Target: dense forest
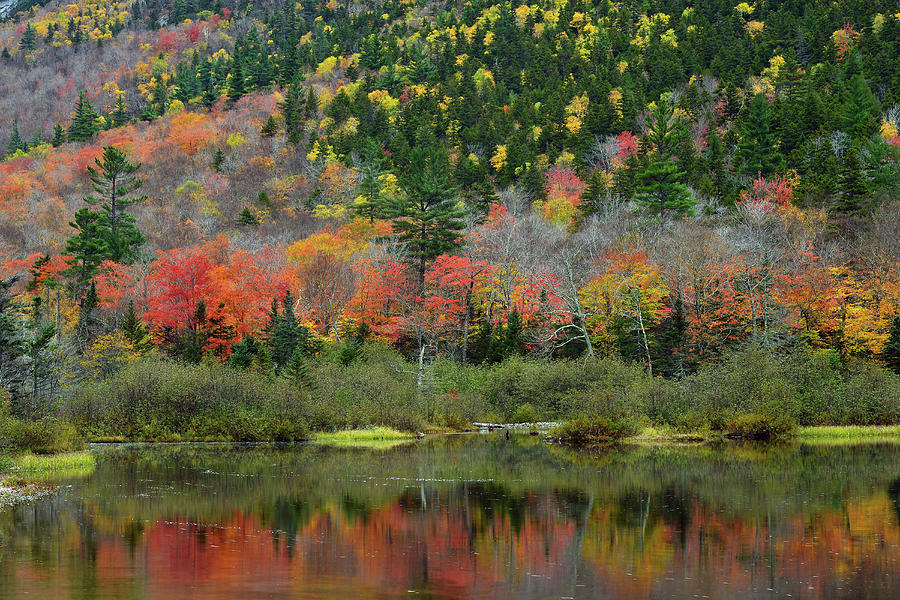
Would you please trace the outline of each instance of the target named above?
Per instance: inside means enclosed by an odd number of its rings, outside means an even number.
[[[66,411],[66,400],[92,384],[165,360],[276,382],[285,379],[310,395],[327,396],[315,373],[380,356],[397,378],[409,378],[429,420],[466,385],[465,365],[484,373],[510,361],[616,361],[652,380],[699,382],[741,350],[765,364],[803,356],[849,382],[863,369],[888,388],[877,415],[846,417],[824,399],[803,421],[891,422],[900,415],[900,329],[900,10],[895,2],[551,0],[530,4],[486,0],[456,4],[427,0],[305,4],[272,0],[168,0],[47,2],[18,0],[0,12],[0,214],[0,382],[13,415],[30,420]],[[536,416],[558,416],[562,405],[540,407]],[[491,405],[499,419],[520,407]],[[478,408],[456,408],[466,418],[478,417]]]

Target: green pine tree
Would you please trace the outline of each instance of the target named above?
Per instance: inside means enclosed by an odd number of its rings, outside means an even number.
[[[838,211],[846,213],[856,213],[862,211],[864,201],[868,195],[869,191],[867,187],[866,175],[859,157],[859,152],[856,146],[852,146],[844,152],[839,180],[839,187],[835,207]]]
[[[237,49],[232,61],[230,76],[228,80],[227,91],[228,102],[235,103],[247,93],[245,78],[244,58],[242,53]]]
[[[66,140],[65,131],[61,124],[57,123],[54,127],[54,131],[51,143],[53,147],[60,147]]]
[[[117,94],[116,101],[114,109],[110,116],[110,120],[113,127],[119,127],[128,124],[130,120],[130,117],[127,104],[124,97],[124,94]]]
[[[643,142],[651,148],[646,166],[636,174],[636,194],[639,203],[652,213],[659,214],[670,212],[681,214],[693,214],[694,199],[684,182],[686,175],[672,158],[683,135],[682,123],[674,115],[674,108],[662,97],[651,114],[648,132]]]
[[[767,177],[780,169],[784,162],[784,156],[778,151],[776,137],[771,127],[769,112],[769,102],[765,95],[757,94],[751,101],[740,128],[741,138],[738,144],[737,156],[740,166],[740,172],[752,178],[759,176]]]
[[[284,100],[279,105],[284,120],[286,136],[288,143],[295,145],[299,144],[303,138],[303,100],[301,95],[302,89],[302,77],[297,76],[288,87],[286,91]]]
[[[136,352],[144,353],[152,347],[152,341],[146,326],[137,314],[133,300],[130,300],[123,318],[122,329],[125,338],[131,343]]]
[[[133,175],[141,167],[140,163],[130,163],[126,154],[112,146],[107,146],[100,157],[94,160],[97,168],[87,167],[93,187],[98,196],[90,196],[83,198],[89,205],[100,205],[107,217],[110,230],[109,245],[110,259],[117,262],[129,262],[136,257],[136,248],[146,240],[134,224],[134,217],[126,212],[128,207],[146,200],[146,196],[127,197],[142,187],[143,181]]]
[[[82,290],[98,271],[99,265],[110,256],[111,252],[109,244],[110,232],[108,217],[105,213],[91,210],[86,207],[80,209],[75,213],[73,221],[68,224],[76,230],[76,234],[69,238],[66,243],[66,252],[71,258],[67,260],[68,268],[64,273],[72,280],[75,290]]]
[[[28,52],[34,50],[36,46],[36,40],[37,38],[35,29],[31,23],[28,23],[23,34],[19,44],[20,49],[24,52]]]
[[[393,233],[405,246],[409,256],[417,265],[417,277],[419,289],[423,287],[427,264],[436,257],[451,251],[460,244],[464,212],[458,205],[449,158],[445,150],[434,146],[425,148],[417,147],[412,150],[409,171],[399,178],[402,195],[391,203],[388,214],[392,221]]]
[[[18,119],[14,119],[13,131],[7,146],[7,153],[10,155],[14,154],[18,151],[27,152],[28,147],[21,137],[18,125]]]
[[[311,390],[315,388],[314,382],[310,374],[307,356],[303,350],[298,347],[293,353],[284,370],[285,376],[298,388]]]
[[[76,104],[73,120],[68,131],[68,137],[69,141],[87,141],[93,138],[100,129],[98,123],[100,116],[88,99],[86,92],[82,91]]]
[[[357,169],[359,180],[357,187],[358,197],[352,208],[357,215],[372,222],[377,218],[382,218],[386,214],[388,201],[383,195],[381,177],[384,173],[384,154],[379,144],[373,138],[367,138],[363,144],[361,162]]]
[[[883,350],[882,357],[886,364],[890,368],[900,376],[900,315],[893,319],[888,341],[886,343]]]
[[[270,137],[275,135],[278,131],[278,127],[276,122],[274,116],[270,115],[265,123],[261,129],[260,133],[264,137]]]
[[[213,159],[211,165],[214,171],[218,173],[222,173],[222,167],[225,160],[225,154],[221,148],[217,148],[213,156]]]

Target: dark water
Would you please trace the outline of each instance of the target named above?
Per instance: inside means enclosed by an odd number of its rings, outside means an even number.
[[[98,450],[98,466],[91,476],[67,479],[65,492],[52,500],[0,513],[0,598],[94,599],[319,598],[541,598],[900,598],[900,531],[900,446],[876,445],[825,447],[627,448],[598,454],[574,454],[527,437],[470,436],[433,439],[381,452],[303,447],[289,449],[173,446]]]

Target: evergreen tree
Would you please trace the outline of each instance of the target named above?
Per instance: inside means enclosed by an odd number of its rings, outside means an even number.
[[[307,357],[306,353],[298,346],[294,351],[284,370],[286,377],[297,387],[303,389],[303,388],[311,390],[315,388],[314,383],[310,375]]]
[[[135,351],[143,353],[152,348],[152,341],[145,325],[136,312],[133,300],[130,300],[123,318],[122,329],[124,336],[131,344]]]
[[[419,289],[423,287],[427,262],[456,248],[460,242],[464,211],[457,206],[456,189],[452,183],[450,162],[445,150],[433,146],[424,148],[418,146],[412,150],[409,171],[399,179],[403,195],[393,201],[388,213],[392,221],[394,234],[405,246],[410,258],[416,262]]]
[[[273,314],[270,318],[269,325],[268,346],[271,351],[271,358],[276,371],[287,365],[294,353],[298,350],[310,356],[317,350],[318,346],[307,328],[298,324],[294,311],[294,299],[289,290],[283,300],[283,310],[281,315],[277,315],[277,304],[273,308]]]
[[[116,101],[114,109],[110,116],[110,120],[113,127],[119,127],[127,124],[130,120],[130,116],[128,111],[128,107],[123,94],[119,93],[116,97]]]
[[[94,190],[98,195],[85,197],[85,202],[91,205],[100,205],[107,218],[110,231],[108,240],[110,256],[106,257],[117,262],[129,262],[135,258],[135,249],[146,240],[134,224],[134,217],[126,212],[128,207],[146,200],[147,196],[127,197],[143,185],[143,181],[133,175],[142,166],[138,163],[131,163],[123,152],[112,146],[106,146],[101,157],[94,160],[97,168],[87,167]]]
[[[25,377],[25,344],[24,327],[19,314],[20,306],[12,289],[19,278],[13,277],[6,279],[0,279],[0,389],[4,389],[14,396],[18,394]]]
[[[247,91],[245,82],[244,63],[243,53],[238,49],[236,49],[231,68],[230,76],[228,80],[227,93],[228,100],[233,104],[245,95]]]
[[[270,115],[265,123],[261,129],[260,133],[264,137],[269,137],[273,136],[278,132],[278,128],[274,116]]]
[[[249,335],[244,337],[241,341],[232,345],[232,352],[228,362],[231,367],[245,370],[251,366],[259,351],[260,346],[255,337]]]
[[[37,38],[35,29],[31,23],[28,23],[23,34],[19,44],[20,49],[24,52],[28,52],[34,50],[36,46],[36,40]]]
[[[765,95],[757,94],[751,101],[741,127],[741,137],[738,147],[737,157],[740,164],[740,172],[752,178],[759,176],[768,177],[779,169],[784,164],[784,156],[777,150],[775,133],[771,129],[769,113],[769,103]]]
[[[886,343],[883,350],[882,357],[886,364],[890,368],[900,376],[900,315],[893,319],[888,341]]]
[[[89,141],[100,129],[98,123],[100,116],[94,108],[87,97],[86,92],[82,91],[76,104],[73,120],[68,131],[68,137],[69,141]]]
[[[638,202],[651,212],[661,214],[669,211],[681,214],[693,214],[694,199],[684,182],[686,173],[679,168],[673,157],[683,134],[682,125],[674,115],[674,108],[662,97],[650,116],[649,130],[643,142],[653,147],[648,156],[648,163],[636,176],[636,189]]]
[[[105,213],[93,211],[86,207],[77,211],[74,216],[74,221],[68,224],[78,232],[67,240],[66,251],[71,257],[67,262],[70,267],[64,272],[72,280],[76,290],[82,290],[98,271],[98,267],[111,253],[109,244],[110,232],[108,218]]]
[[[255,226],[259,225],[259,220],[249,207],[244,207],[238,217],[238,223],[242,225],[249,226]]]
[[[7,153],[10,155],[14,154],[18,151],[27,152],[28,148],[27,144],[22,140],[18,126],[18,119],[14,119],[13,131],[7,146]]]
[[[225,154],[221,148],[217,148],[213,156],[212,165],[212,169],[218,173],[222,173],[222,166],[225,160]]]
[[[850,78],[846,85],[842,119],[842,126],[845,131],[852,136],[854,140],[865,140],[877,130],[878,124],[879,109],[877,100],[871,91],[862,74],[857,73]]]
[[[359,216],[372,222],[377,218],[383,218],[387,209],[387,201],[382,194],[381,176],[383,176],[384,154],[380,146],[373,138],[367,138],[363,145],[361,162],[357,169],[359,179],[357,187],[358,197],[353,206],[353,211]]]
[[[839,188],[836,203],[836,210],[847,213],[858,213],[862,208],[862,204],[868,194],[866,176],[861,162],[859,158],[859,152],[856,146],[852,146],[845,151],[842,163],[839,182]]]
[[[51,143],[53,147],[60,147],[66,140],[65,131],[61,124],[57,123],[54,127],[54,131]]]
[[[299,144],[302,140],[303,136],[303,101],[301,95],[302,88],[301,85],[302,79],[298,76],[287,88],[284,100],[279,106],[284,119],[286,136],[288,143],[295,145]]]

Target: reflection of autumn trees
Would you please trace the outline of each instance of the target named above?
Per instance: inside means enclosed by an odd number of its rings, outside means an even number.
[[[420,449],[398,449],[381,456],[348,451],[216,452],[163,451],[158,457],[121,455],[102,460],[92,481],[76,485],[75,496],[2,518],[7,556],[34,547],[37,560],[0,561],[0,576],[16,584],[9,590],[38,592],[60,585],[89,585],[94,592],[124,596],[141,589],[152,597],[177,597],[189,585],[201,596],[262,588],[279,596],[302,590],[314,595],[352,593],[363,598],[415,589],[442,598],[490,596],[538,597],[591,594],[644,597],[656,594],[734,596],[772,588],[778,593],[829,599],[840,588],[890,598],[898,591],[890,574],[900,551],[895,449],[851,447],[768,450],[627,450],[570,461],[551,456],[542,446],[512,445],[499,438],[465,446],[450,442]],[[114,503],[93,499],[103,489],[129,489],[130,493]],[[821,477],[826,468],[840,477]]]

